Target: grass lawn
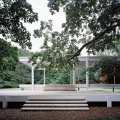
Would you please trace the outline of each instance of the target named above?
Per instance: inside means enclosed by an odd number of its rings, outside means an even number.
[[[89,90],[100,90],[113,92],[113,88],[112,87],[100,88],[102,87],[95,88],[97,87],[93,88],[89,88]],[[12,91],[20,91],[22,89],[18,88],[0,88],[0,91],[9,91],[7,90]],[[120,94],[120,87],[116,87],[115,89],[114,87],[114,92],[119,92]],[[34,90],[38,91],[38,90],[42,91],[43,89],[43,87],[39,88],[34,88]],[[33,90],[30,88],[27,88],[23,89],[28,91],[29,90]],[[80,90],[86,90],[86,88],[80,88]]]
[[[12,91],[18,91],[22,89],[18,88],[0,88],[0,91],[9,91],[7,90]]]
[[[0,88],[0,91],[9,91],[7,90],[12,91],[21,91],[21,88]],[[42,88],[34,88],[34,90],[38,91],[38,90],[42,91],[44,89]],[[26,91],[33,90],[31,88],[25,88],[24,91]]]
[[[103,87],[105,88],[99,87],[98,88],[96,87],[94,88],[89,88],[89,90],[100,90],[113,92],[113,88],[111,87],[105,87],[107,88]],[[116,87],[115,89],[114,87],[114,92],[119,92],[120,94],[120,87]],[[80,88],[80,90],[86,90],[86,88]]]

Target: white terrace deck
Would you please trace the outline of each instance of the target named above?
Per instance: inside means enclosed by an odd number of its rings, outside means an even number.
[[[37,96],[35,95],[40,96],[46,98],[48,97],[51,98],[54,96],[59,97],[66,98],[71,96],[76,98],[77,97],[85,97],[88,103],[89,102],[107,102],[107,107],[112,107],[112,102],[120,102],[120,93],[111,92],[103,91],[97,90],[99,91],[87,90],[85,91],[0,91],[0,102],[4,103],[3,104],[3,106],[1,107],[5,108],[7,107],[7,103],[10,102],[24,102],[26,101],[28,97],[33,96]]]

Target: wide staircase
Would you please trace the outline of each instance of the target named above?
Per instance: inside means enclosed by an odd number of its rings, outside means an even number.
[[[22,110],[27,110],[25,111],[32,110],[89,110],[89,108],[86,100],[84,96],[80,96],[74,93],[78,92],[74,90],[76,90],[76,87],[74,85],[70,85],[64,84],[62,85],[46,85],[44,89],[44,93],[40,95],[34,96],[30,96],[23,106]]]
[[[61,96],[57,95],[58,96],[54,95],[47,95],[42,96],[32,96],[28,98],[28,99],[23,106],[22,110],[28,110],[26,111],[31,110],[89,110],[87,102],[85,99],[85,97],[79,96],[73,96],[59,95]]]

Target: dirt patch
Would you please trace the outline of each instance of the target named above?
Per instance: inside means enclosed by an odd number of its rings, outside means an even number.
[[[113,107],[109,108],[105,107],[90,107],[90,110],[88,111],[22,111],[19,109],[0,109],[0,120],[83,120],[95,118],[107,117],[120,116],[120,107]]]

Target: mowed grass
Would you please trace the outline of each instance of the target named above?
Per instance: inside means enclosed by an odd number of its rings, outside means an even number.
[[[113,88],[111,87],[103,87],[105,88],[99,87],[98,88],[96,87],[94,88],[89,88],[89,90],[100,90],[113,92]],[[120,87],[115,87],[114,90],[114,92],[120,92]],[[81,89],[83,88],[79,89],[82,90],[86,90],[86,88]]]
[[[105,88],[99,87],[98,88],[96,87],[94,88],[90,88],[87,90],[95,90],[108,91],[113,92],[113,88],[111,87],[103,87]],[[0,88],[0,91],[21,91],[21,88]],[[114,90],[114,92],[116,92],[120,93],[120,87],[115,87]],[[44,88],[42,87],[38,88],[34,88],[35,91],[43,91]],[[24,91],[28,91],[33,89],[32,88],[25,88]],[[84,91],[88,89],[85,88],[80,88],[79,91]],[[77,89],[76,88],[76,90],[77,90]]]
[[[22,88],[0,88],[0,91],[30,91],[31,90],[32,92],[32,88],[26,88],[23,90],[20,89]],[[43,91],[43,90],[42,86],[41,88],[34,88],[35,91]]]

